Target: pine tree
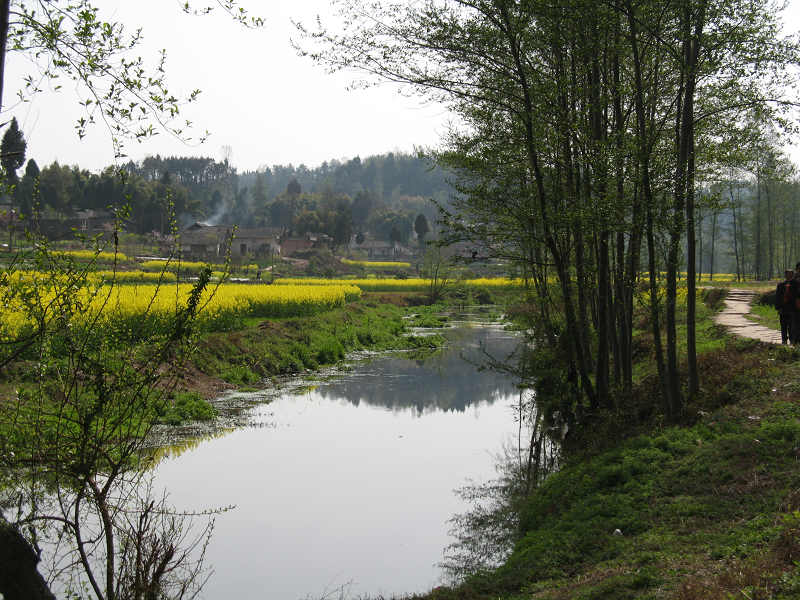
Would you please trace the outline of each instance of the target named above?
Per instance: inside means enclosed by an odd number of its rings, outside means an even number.
[[[25,163],[26,142],[22,133],[19,129],[16,118],[12,118],[11,122],[2,139],[0,146],[0,162],[7,177],[9,183],[16,184],[18,180],[16,171]]]

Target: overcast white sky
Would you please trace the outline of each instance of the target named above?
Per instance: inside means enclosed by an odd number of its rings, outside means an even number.
[[[211,138],[199,147],[187,146],[164,133],[145,143],[127,142],[126,153],[136,161],[149,154],[176,155],[206,155],[221,158],[223,145],[232,147],[231,161],[242,171],[273,164],[317,165],[326,160],[376,154],[393,150],[412,151],[415,145],[434,145],[444,131],[448,115],[444,108],[405,97],[389,86],[353,91],[345,89],[353,76],[328,74],[309,59],[298,57],[288,41],[296,33],[289,19],[311,22],[317,14],[330,13],[329,0],[243,0],[242,5],[267,19],[263,29],[246,30],[223,13],[200,17],[184,15],[177,0],[96,0],[104,17],[121,21],[133,29],[141,25],[145,40],[140,54],[154,62],[161,47],[167,50],[167,73],[171,91],[186,93],[197,87],[203,91],[197,103],[187,107],[183,114],[193,120],[199,133],[209,129]],[[82,142],[78,139],[73,125],[81,113],[74,91],[66,83],[60,92],[37,94],[30,103],[14,105],[24,75],[32,69],[19,55],[10,54],[5,81],[3,121],[15,115],[28,141],[28,157],[33,157],[41,167],[54,161],[96,170],[114,162],[108,130],[96,125]]]
[[[183,115],[197,123],[198,134],[207,129],[213,134],[202,146],[187,146],[164,133],[142,144],[128,142],[126,152],[136,161],[149,154],[222,156],[222,146],[232,147],[231,162],[242,171],[275,164],[305,164],[311,168],[328,159],[370,155],[393,150],[411,151],[414,147],[435,145],[445,131],[449,115],[443,107],[404,97],[392,86],[352,91],[346,89],[352,75],[330,75],[307,58],[298,57],[288,41],[295,33],[290,19],[311,22],[317,14],[330,14],[329,0],[242,0],[242,5],[267,19],[264,29],[246,30],[221,13],[203,17],[185,16],[177,0],[96,0],[104,16],[123,22],[132,30],[141,25],[145,39],[140,54],[154,62],[161,47],[166,49],[168,79],[172,91],[185,93],[199,87],[203,92],[197,104],[187,107]],[[30,103],[13,105],[23,76],[31,71],[31,66],[12,53],[6,69],[3,120],[16,116],[28,142],[28,157],[34,157],[41,167],[54,161],[96,170],[114,162],[109,132],[98,124],[83,141],[78,140],[73,124],[80,114],[74,91],[67,85],[59,92],[37,94]],[[790,0],[785,17],[787,33],[800,30],[800,0]],[[800,149],[791,151],[796,161],[800,161]]]

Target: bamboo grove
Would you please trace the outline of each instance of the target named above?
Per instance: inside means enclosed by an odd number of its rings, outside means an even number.
[[[445,102],[458,117],[435,157],[458,174],[456,207],[442,216],[453,237],[483,244],[492,255],[513,261],[524,269],[533,296],[540,342],[557,350],[564,366],[562,416],[581,420],[594,411],[614,408],[615,398],[632,390],[634,309],[638,289],[644,289],[660,382],[662,409],[668,418],[679,418],[687,398],[699,390],[694,323],[696,295],[696,192],[737,159],[736,149],[754,115],[762,122],[779,122],[790,103],[789,66],[797,62],[797,45],[780,35],[779,7],[766,1],[722,0],[427,0],[410,4],[339,0],[345,33],[301,27],[300,51],[331,69],[360,69],[369,81],[384,79],[407,86],[429,99]],[[682,268],[687,272],[686,330],[687,369],[680,369],[678,350],[678,278]]]

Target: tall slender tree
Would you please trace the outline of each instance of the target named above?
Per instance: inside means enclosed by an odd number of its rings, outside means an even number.
[[[15,118],[13,117],[0,142],[0,164],[9,183],[14,185],[18,183],[18,178],[17,171],[25,162],[27,144]]]

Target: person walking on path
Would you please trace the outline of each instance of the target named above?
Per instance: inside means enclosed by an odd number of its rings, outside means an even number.
[[[794,340],[792,325],[793,315],[796,311],[795,306],[795,300],[792,293],[792,288],[795,272],[787,268],[784,274],[786,279],[777,285],[775,297],[775,306],[779,313],[781,332],[781,340],[784,345]]]

